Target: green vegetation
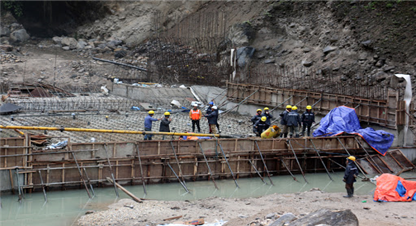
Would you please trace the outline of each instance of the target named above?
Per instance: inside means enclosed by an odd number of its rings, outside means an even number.
[[[411,7],[410,10],[414,12],[416,12],[416,7]]]
[[[366,9],[370,9],[372,10],[376,9],[376,6],[381,6],[379,7],[385,6],[387,8],[392,8],[399,4],[404,2],[408,0],[371,0],[365,7]]]
[[[14,13],[15,16],[20,17],[23,15],[22,7],[22,3],[20,1],[12,0],[3,0],[5,1],[1,1],[1,7],[5,9],[10,11],[10,12]]]

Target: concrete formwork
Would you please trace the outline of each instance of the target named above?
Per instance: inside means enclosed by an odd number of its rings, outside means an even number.
[[[2,145],[0,149],[0,167],[2,184],[10,184],[10,186],[2,186],[3,190],[13,187],[7,175],[9,169],[19,168],[20,174],[24,175],[21,185],[23,189],[34,189],[42,187],[39,170],[45,186],[49,187],[82,186],[82,179],[87,180],[86,171],[91,183],[101,186],[108,185],[106,178],[113,174],[115,179],[120,183],[126,183],[135,184],[144,181],[148,183],[160,183],[177,180],[174,174],[168,166],[170,165],[178,175],[188,181],[216,179],[239,177],[256,177],[256,168],[264,178],[268,175],[267,171],[262,159],[263,158],[268,170],[271,175],[289,174],[302,174],[306,172],[326,172],[321,160],[330,171],[342,169],[330,160],[343,164],[347,155],[347,151],[358,158],[364,158],[359,162],[362,166],[377,170],[374,161],[379,161],[379,157],[366,145],[366,150],[369,156],[356,142],[353,136],[340,136],[338,141],[336,137],[303,139],[226,139],[204,140],[168,140],[97,143],[73,143],[69,142],[66,148],[58,150],[41,150],[31,146],[23,145],[31,141],[21,138],[12,138],[2,139]],[[390,170],[405,169],[412,164],[403,160],[404,156],[398,150],[400,163],[404,166]],[[208,171],[207,162],[210,166],[212,174]],[[205,163],[204,153],[207,159]],[[12,144],[16,146],[6,146]]]

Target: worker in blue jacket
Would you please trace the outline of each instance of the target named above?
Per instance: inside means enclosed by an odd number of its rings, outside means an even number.
[[[266,116],[262,116],[261,119],[256,122],[253,126],[253,131],[256,135],[257,137],[261,137],[261,135],[263,132],[264,131],[268,128],[268,126],[266,122],[267,118]]]
[[[264,113],[260,116],[265,116],[267,118],[265,123],[267,124],[267,128],[265,129],[268,129],[271,125],[271,120],[273,117],[273,116],[270,112],[268,107],[265,107],[264,109]]]
[[[210,130],[210,133],[215,134],[217,133],[216,128],[217,128],[217,124],[218,116],[217,106],[212,106],[211,108],[212,112],[203,116],[207,118]]]
[[[256,113],[251,119],[251,123],[252,121],[253,125],[259,120],[261,119],[262,115],[262,111],[261,109],[257,109]]]
[[[154,118],[153,119],[154,111],[152,110],[148,112],[148,117],[147,115],[144,121],[145,132],[146,131],[151,131],[152,129],[152,122],[154,121],[158,121],[162,119],[158,119]],[[145,140],[152,140],[153,134],[145,134],[144,139]]]
[[[307,130],[307,134],[308,138],[310,136],[310,132],[312,124],[315,123],[315,115],[313,111],[312,113],[312,106],[308,105],[307,107],[306,105],[306,111],[302,114],[301,119],[303,126],[302,132],[302,136],[306,135],[305,134],[305,130]]]
[[[287,124],[286,124],[289,130],[289,135],[292,139],[293,135],[295,135],[295,137],[299,137],[299,128],[301,124],[301,121],[299,113],[297,112],[297,108],[296,106],[292,106],[292,110],[287,114],[285,116],[285,120]]]
[[[354,191],[354,187],[353,185],[355,181],[356,183],[356,178],[358,175],[358,171],[357,167],[355,163],[356,159],[354,156],[349,156],[346,161],[347,167],[346,167],[344,175],[343,180],[345,183],[346,184],[345,187],[347,191],[347,196],[342,196],[345,198],[349,198],[353,197]]]

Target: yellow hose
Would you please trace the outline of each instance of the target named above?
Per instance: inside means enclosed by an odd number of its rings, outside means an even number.
[[[214,137],[220,137],[220,135],[218,134],[207,134],[191,133],[187,133],[165,132],[158,132],[144,131],[122,130],[114,130],[98,129],[76,128],[53,127],[49,127],[29,126],[6,126],[0,125],[1,130],[2,129],[11,129],[32,130],[46,130],[59,131],[64,132],[62,131],[79,132],[87,132],[108,133],[112,133],[133,134],[143,134],[164,135],[185,136],[193,136]]]

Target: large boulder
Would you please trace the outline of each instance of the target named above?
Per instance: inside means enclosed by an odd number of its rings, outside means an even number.
[[[279,218],[279,219],[271,223],[269,226],[281,226],[291,224],[289,223],[297,219],[295,215],[291,213],[287,213],[283,215]]]
[[[353,214],[351,210],[347,209],[348,210],[332,210],[324,208],[310,213],[304,217],[292,222],[290,225],[293,226],[307,226],[320,225],[343,226],[358,226],[359,224],[358,219],[355,214]]]
[[[78,44],[78,41],[77,43],[76,39],[68,37],[63,37],[65,38],[62,38],[61,42],[62,46],[65,46],[63,47],[67,46],[71,49],[76,49]]]
[[[0,37],[7,36],[11,35],[10,34],[10,29],[7,27],[0,26]]]
[[[228,33],[228,37],[232,44],[238,46],[246,46],[250,44],[254,38],[255,34],[255,32],[250,23],[246,22],[245,22],[241,24],[236,24],[234,25],[230,28]]]
[[[21,43],[27,41],[30,37],[27,33],[25,29],[21,29],[14,31],[10,34],[10,38],[12,42]]]
[[[256,49],[252,47],[239,47],[241,48],[237,48],[236,55],[237,59],[237,63],[239,67],[243,68],[244,67],[248,64],[250,60],[253,56],[254,53]]]

